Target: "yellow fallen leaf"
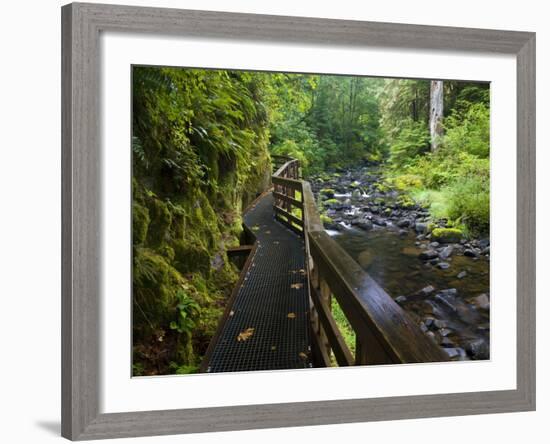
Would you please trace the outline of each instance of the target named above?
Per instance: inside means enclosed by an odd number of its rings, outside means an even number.
[[[247,329],[241,332],[237,337],[237,341],[239,342],[248,340],[254,333],[254,328],[247,328]]]
[[[299,355],[299,357],[305,360],[307,359],[307,354],[303,352],[300,352]]]
[[[291,288],[294,289],[300,289],[304,286],[303,285],[302,283],[294,283],[296,284],[291,284]]]
[[[296,318],[296,314],[291,312],[292,313],[288,313],[287,316],[287,318],[292,319]]]
[[[269,230],[265,231],[265,234],[271,234],[271,232],[272,231]]]
[[[276,346],[271,346],[271,351],[275,351],[276,350]]]
[[[297,270],[291,270],[290,273],[294,274],[299,273],[303,276],[305,276],[306,272],[305,269],[299,269]]]

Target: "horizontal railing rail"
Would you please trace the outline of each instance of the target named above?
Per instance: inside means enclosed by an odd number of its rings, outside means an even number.
[[[434,362],[448,361],[448,356],[438,345],[425,335],[400,306],[325,232],[309,182],[300,179],[300,166],[298,161],[287,156],[272,156],[277,163],[276,170],[272,176],[274,204],[274,215],[278,220],[304,237],[307,257],[307,267],[310,302],[310,319],[315,359],[318,366],[331,366],[335,363],[340,366],[376,364]],[[355,335],[355,354],[351,350],[336,322],[333,313],[333,299],[337,302]]]
[[[299,234],[303,236],[304,232],[303,215],[303,208],[304,208],[302,187],[303,189],[303,182],[299,180],[300,174],[300,166],[297,160],[283,156],[277,156],[281,159],[286,161],[276,170],[272,177],[274,203],[273,207],[276,219]]]

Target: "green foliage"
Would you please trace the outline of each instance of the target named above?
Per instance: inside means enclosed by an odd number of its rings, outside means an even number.
[[[490,126],[489,109],[484,103],[474,103],[463,113],[454,113],[445,120],[445,131],[444,144],[450,150],[456,152],[465,152],[486,159],[489,155]]]
[[[415,122],[412,120],[405,120],[402,124],[401,130],[393,139],[390,146],[390,162],[396,166],[401,167],[414,162],[415,158],[428,150],[430,138],[428,128],[424,122]]]
[[[188,335],[191,335],[196,325],[196,319],[200,316],[201,308],[199,304],[183,289],[179,289],[176,293],[176,296],[178,303],[176,307],[178,315],[175,321],[170,322],[170,327],[172,330],[176,330],[180,333],[184,333]]]
[[[356,337],[355,332],[352,327],[339,304],[334,297],[332,300],[332,314],[334,318],[336,324],[343,337],[346,344],[352,353],[355,354],[356,344]]]
[[[381,160],[379,113],[377,95],[383,84],[383,80],[353,77],[306,75],[274,74],[271,78],[269,91],[272,95],[269,100],[271,123],[270,127],[272,152],[278,154],[288,154],[301,160],[306,175],[311,172],[319,173],[329,167],[346,166],[361,159]]]
[[[490,212],[490,185],[488,179],[481,177],[472,176],[456,183],[447,189],[448,197],[448,214],[451,219],[455,220],[459,220],[466,225],[472,234],[485,234],[489,232]]]
[[[406,192],[418,202],[429,207],[433,218],[446,218],[452,223],[462,226],[472,233],[487,233],[489,228],[489,159],[490,121],[488,85],[458,82],[444,82],[445,104],[444,134],[441,146],[436,152],[429,152],[430,137],[427,128],[427,121],[424,117],[414,120],[414,109],[420,105],[413,103],[413,90],[418,87],[417,81],[388,81],[381,97],[383,104],[382,125],[390,153],[389,161],[391,181],[396,188]],[[426,109],[423,103],[420,109]]]

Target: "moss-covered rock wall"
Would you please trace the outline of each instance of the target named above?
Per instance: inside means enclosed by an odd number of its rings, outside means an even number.
[[[229,262],[225,252],[228,247],[238,245],[242,227],[241,210],[269,185],[271,167],[268,148],[267,116],[262,106],[258,76],[220,71],[135,67],[133,73],[133,212],[133,375],[184,373],[196,371],[238,276],[236,268]]]

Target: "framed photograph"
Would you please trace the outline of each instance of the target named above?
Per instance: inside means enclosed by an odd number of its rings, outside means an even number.
[[[62,221],[62,436],[75,440],[247,429],[535,410],[535,33],[76,3],[62,7]]]

